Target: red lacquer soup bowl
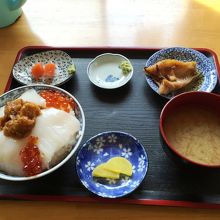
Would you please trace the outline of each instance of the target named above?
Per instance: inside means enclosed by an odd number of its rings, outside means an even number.
[[[216,94],[196,91],[194,92],[189,92],[181,94],[175,97],[168,102],[161,111],[160,120],[160,129],[161,141],[164,151],[176,161],[187,166],[201,168],[220,168],[220,102],[220,96]]]

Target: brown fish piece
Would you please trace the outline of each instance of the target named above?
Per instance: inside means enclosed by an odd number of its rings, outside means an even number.
[[[173,59],[167,59],[160,61],[153,65],[148,67],[145,67],[144,69],[147,75],[151,77],[157,84],[159,87],[159,94],[166,95],[172,92],[182,88],[189,84],[194,78],[197,74],[196,67],[196,62],[192,61],[190,62],[186,62],[180,61]]]

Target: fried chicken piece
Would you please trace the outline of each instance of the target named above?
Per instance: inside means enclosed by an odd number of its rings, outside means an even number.
[[[3,129],[4,135],[10,137],[20,139],[18,138],[23,138],[28,136],[35,124],[35,120],[31,119],[25,116],[19,116],[15,118],[6,122],[4,127]]]
[[[27,102],[26,101],[20,110],[20,114],[21,116],[25,116],[29,118],[30,119],[34,119],[38,116],[40,115],[40,107],[37,105],[33,103]]]
[[[17,100],[10,101],[6,103],[4,111],[4,117],[8,119],[13,119],[14,117],[20,113],[20,109],[22,108],[23,104],[24,103],[22,99],[15,99]]]
[[[148,76],[149,75],[156,82],[159,87],[159,93],[165,95],[169,93],[177,90],[184,87],[191,82],[196,75],[197,75],[196,66],[196,62],[192,61],[193,62],[185,62],[172,59],[167,59],[160,61],[153,65],[148,67],[143,68]]]

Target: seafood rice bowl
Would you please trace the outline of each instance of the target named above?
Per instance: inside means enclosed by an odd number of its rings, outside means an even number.
[[[85,127],[85,118],[82,108],[76,98],[64,90],[54,86],[36,84],[34,85],[20,87],[3,94],[0,98],[0,178],[15,181],[30,180],[44,176],[52,172],[64,164],[75,152],[79,146],[83,136]]]

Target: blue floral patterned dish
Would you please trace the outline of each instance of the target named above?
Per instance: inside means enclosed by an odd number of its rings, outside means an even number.
[[[69,80],[73,75],[68,72],[68,68],[73,64],[72,58],[66,53],[64,51],[56,50],[49,50],[51,51],[47,51],[34,54],[26,57],[22,59],[14,65],[13,70],[13,76],[16,80],[22,84],[27,85],[36,84],[34,83],[41,84],[46,84],[53,85],[57,86],[62,84]],[[55,75],[53,79],[48,81],[37,81],[32,77],[31,70],[32,66],[39,62],[45,64],[51,62],[56,64]]]
[[[121,197],[125,195],[130,193],[138,187],[144,178],[147,172],[148,168],[148,157],[143,146],[139,142],[136,138],[127,133],[115,131],[111,131],[107,132],[104,132],[97,135],[88,140],[82,147],[79,152],[76,161],[76,167],[78,175],[82,183],[87,189],[96,194],[102,197],[110,198],[114,198]],[[132,177],[122,176],[119,180],[109,179],[105,179],[101,178],[97,179],[92,176],[92,172],[95,167],[100,164],[107,162],[111,157],[119,156],[123,157],[127,159],[131,162],[133,168]]]
[[[215,88],[217,81],[217,72],[214,63],[211,62],[206,56],[199,52],[195,50],[189,48],[177,47],[172,47],[174,48],[169,48],[160,50],[152,55],[147,61],[146,63],[146,67],[148,67],[154,64],[159,61],[166,59],[174,59],[182,61],[193,61],[197,62],[197,70],[204,76],[204,80],[198,91],[210,92]],[[146,80],[151,88],[157,93],[159,94],[158,90],[158,86],[152,79],[152,78],[146,75]],[[176,95],[175,94],[174,92],[173,94],[163,95],[162,96],[169,99]]]

